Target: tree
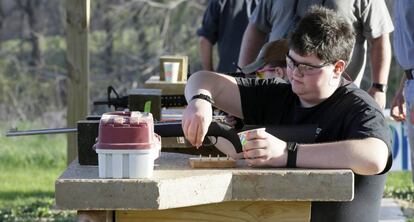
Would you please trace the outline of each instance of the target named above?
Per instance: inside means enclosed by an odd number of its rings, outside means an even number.
[[[37,13],[42,2],[42,1],[38,0],[34,1],[30,0],[17,0],[16,2],[18,6],[26,16],[26,19],[28,23],[28,28],[29,34],[28,41],[30,42],[32,51],[31,52],[31,58],[28,64],[37,68],[41,67],[43,65],[43,61],[42,52],[40,46],[40,41],[42,37],[41,26],[38,24],[39,22]]]

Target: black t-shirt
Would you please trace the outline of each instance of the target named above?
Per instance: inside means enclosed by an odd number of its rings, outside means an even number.
[[[382,140],[388,145],[389,155],[387,165],[382,174],[370,176],[355,175],[355,197],[353,201],[345,202],[312,202],[312,221],[378,221],[380,204],[385,183],[385,173],[390,169],[392,162],[390,133],[381,110],[371,96],[351,83],[343,80],[341,86],[327,99],[314,107],[306,108],[300,106],[299,98],[291,91],[291,85],[274,79],[258,79],[236,78],[240,92],[244,120],[245,124],[262,125],[293,125],[316,124],[315,143],[327,142],[374,137]]]

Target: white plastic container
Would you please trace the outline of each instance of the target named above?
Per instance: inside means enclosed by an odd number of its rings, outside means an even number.
[[[155,159],[159,156],[159,152],[160,148],[154,148],[156,149],[136,150],[121,150],[99,149],[95,150],[98,154],[99,174],[99,178],[151,178],[153,175],[154,163]]]
[[[161,147],[161,139],[154,131],[153,118],[151,113],[131,112],[119,112],[104,113],[100,121],[98,138],[94,148],[98,155],[99,175],[100,178],[149,178],[153,176],[154,162],[159,156]]]

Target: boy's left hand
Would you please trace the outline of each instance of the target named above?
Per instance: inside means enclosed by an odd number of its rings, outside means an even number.
[[[245,159],[249,166],[254,166],[261,167],[265,166],[274,167],[285,167],[287,163],[287,153],[286,146],[287,148],[287,143],[279,139],[268,133],[263,129],[257,129],[246,132],[245,137],[246,141],[243,146],[243,151]]]

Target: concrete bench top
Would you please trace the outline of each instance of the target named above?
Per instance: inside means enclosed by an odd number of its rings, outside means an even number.
[[[167,209],[231,201],[349,201],[353,199],[354,191],[354,175],[352,171],[347,169],[329,170],[307,169],[259,168],[253,168],[246,166],[243,160],[237,162],[238,168],[222,169],[190,169],[188,159],[191,155],[171,153],[162,153],[155,163],[154,177],[150,179],[99,179],[98,174],[98,166],[91,166],[79,165],[76,159],[56,181],[55,187],[56,203],[60,209],[87,210],[122,210]]]

